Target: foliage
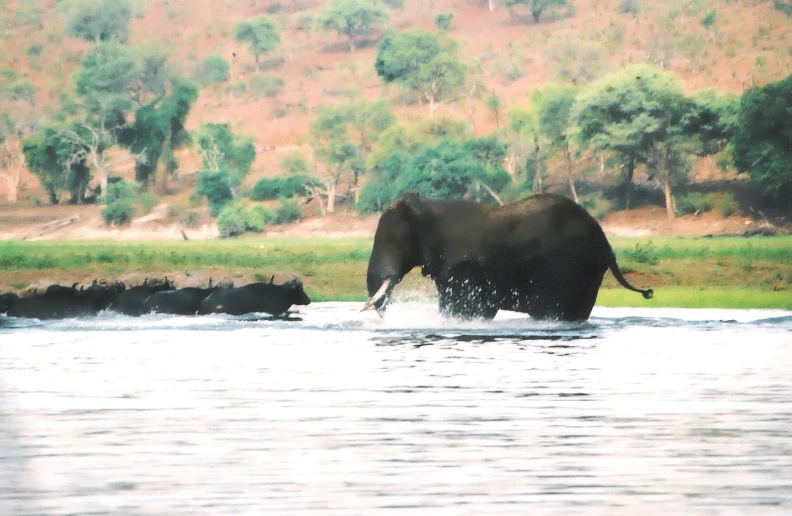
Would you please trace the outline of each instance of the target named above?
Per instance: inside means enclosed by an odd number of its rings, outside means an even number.
[[[274,221],[275,217],[273,212],[266,206],[258,204],[250,208],[247,214],[246,222],[249,231],[256,232],[263,232],[266,226]]]
[[[281,162],[280,166],[282,170],[291,175],[306,175],[310,173],[311,169],[310,164],[303,154],[298,152],[293,152],[286,155]]]
[[[263,206],[255,206],[249,210],[241,203],[235,202],[226,205],[218,214],[216,223],[221,236],[226,238],[231,237],[238,236],[247,232],[264,232],[265,226],[273,220],[273,216],[270,210]]]
[[[252,91],[256,96],[277,97],[280,93],[285,83],[281,77],[271,74],[261,72],[257,72],[252,74],[249,80],[250,86]]]
[[[723,194],[716,204],[719,211],[722,217],[726,218],[733,214],[735,210],[735,196],[730,192],[726,192],[728,193]]]
[[[685,214],[707,212],[712,210],[715,203],[714,194],[704,194],[696,192],[691,193],[679,196],[675,201],[676,209],[679,214]]]
[[[434,15],[434,22],[437,27],[439,31],[445,31],[449,30],[453,21],[454,13],[452,12],[441,12]]]
[[[639,263],[643,263],[651,265],[657,265],[660,260],[660,255],[656,247],[650,241],[645,244],[636,244],[634,248],[630,249],[625,249],[622,253],[629,259]]]
[[[782,80],[745,91],[741,97],[734,136],[731,140],[733,161],[737,170],[748,173],[752,179],[762,186],[767,195],[779,200],[792,198],[792,133],[789,129],[790,112],[792,114],[792,75]]]
[[[194,77],[197,82],[204,86],[222,83],[228,80],[230,76],[230,67],[228,61],[220,55],[213,55],[207,57],[201,61],[194,71]]]
[[[117,180],[113,181],[108,184],[108,190],[105,196],[105,201],[106,205],[101,212],[101,217],[107,225],[125,225],[130,222],[134,214],[134,203],[137,192],[137,185],[133,183],[128,182],[118,177]]]
[[[56,204],[60,201],[58,194],[65,191],[71,193],[71,202],[81,203],[90,179],[90,170],[87,166],[84,159],[74,162],[67,161],[73,150],[71,145],[62,138],[63,130],[79,130],[81,128],[62,123],[52,123],[46,125],[23,141],[23,152],[27,168],[38,177],[39,181],[46,191],[52,204]]]
[[[240,184],[244,178],[249,172],[256,155],[252,137],[233,134],[228,123],[210,123],[202,124],[197,134],[197,142],[202,156],[205,170],[218,170],[222,169],[228,172],[232,187]]]
[[[388,11],[380,0],[330,0],[324,10],[320,11],[317,17],[317,26],[323,31],[333,31],[349,39],[349,51],[355,51],[354,38],[371,30],[379,27],[388,21],[389,17]]]
[[[431,113],[435,108],[435,104],[444,101],[462,88],[465,80],[465,66],[459,61],[457,44],[438,35],[421,29],[411,29],[382,39],[378,45],[375,66],[376,73],[385,81],[397,83],[429,100]]]
[[[130,92],[133,82],[138,78],[138,65],[136,57],[129,48],[115,41],[99,42],[88,50],[82,58],[79,67],[72,75],[71,81],[74,92],[84,99],[85,107],[90,111],[102,110],[116,113],[118,117],[133,107],[133,99]]]
[[[282,197],[278,199],[278,204],[275,210],[273,222],[275,224],[287,224],[302,219],[302,211],[300,207],[298,199],[295,197],[288,198]]]
[[[317,184],[317,179],[307,176],[301,175],[290,175],[270,178],[261,178],[255,184],[250,194],[251,200],[261,201],[262,200],[273,200],[282,197],[305,196],[307,193],[306,187]]]
[[[588,148],[598,152],[616,152],[625,167],[622,182],[624,193],[622,204],[629,207],[629,198],[634,170],[638,164],[648,162],[659,145],[666,143],[674,131],[680,126],[684,111],[688,105],[685,101],[681,82],[674,74],[649,65],[632,65],[598,80],[578,95],[570,113],[570,124],[566,136],[580,148]]]
[[[279,47],[281,41],[280,28],[276,21],[265,15],[259,15],[249,19],[239,22],[236,27],[234,37],[237,42],[248,42],[252,53],[254,54],[257,65],[258,64],[260,56],[273,51]]]
[[[228,204],[233,198],[228,171],[223,170],[217,171],[203,171],[198,174],[198,180],[195,191],[200,196],[206,196],[211,214],[216,217],[227,203]]]
[[[566,6],[568,4],[568,0],[504,0],[504,4],[510,11],[514,9],[514,6],[523,5],[531,12],[534,22],[539,24],[541,15],[551,12],[560,7]]]
[[[493,136],[460,142],[445,138],[416,150],[411,154],[398,149],[378,163],[376,177],[365,185],[356,207],[363,212],[381,211],[388,203],[409,191],[414,191],[423,196],[447,199],[459,199],[469,195],[484,202],[492,202],[492,197],[481,185],[485,185],[497,192],[506,187],[512,179],[499,165],[506,154],[506,147]]]
[[[124,43],[128,38],[128,26],[132,16],[131,0],[79,0],[72,4],[68,18],[66,31],[68,35],[97,43],[101,41],[115,40]]]
[[[134,123],[120,132],[119,143],[141,157],[135,160],[135,178],[145,187],[154,176],[160,160],[164,155],[166,160],[165,169],[172,173],[179,167],[175,157],[175,150],[189,143],[191,138],[185,127],[186,118],[198,96],[198,87],[190,82],[181,80],[174,83],[171,94],[164,98],[160,97],[152,102],[137,109]]]

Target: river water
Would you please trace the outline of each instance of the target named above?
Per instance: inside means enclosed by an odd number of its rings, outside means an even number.
[[[358,313],[359,303],[315,303],[294,314],[291,321],[226,316],[129,318],[106,314],[91,319],[41,322],[0,318],[0,515],[389,514],[792,514],[792,311],[598,309],[584,324],[537,323],[520,314],[502,313],[493,321],[460,322],[441,318],[432,304],[396,304],[383,321],[374,312]]]

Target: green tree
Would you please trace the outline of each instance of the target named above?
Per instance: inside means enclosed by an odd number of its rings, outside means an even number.
[[[281,42],[280,27],[274,20],[265,15],[261,15],[239,22],[236,27],[234,37],[237,42],[248,42],[255,59],[258,65],[260,56],[271,52],[277,49]]]
[[[198,180],[195,191],[197,195],[206,197],[211,214],[216,217],[226,205],[234,199],[228,172],[224,170],[216,171],[203,171],[198,174]]]
[[[71,81],[74,93],[80,97],[86,110],[90,112],[102,108],[107,110],[110,105],[120,117],[125,112],[134,107],[134,100],[132,96],[133,83],[139,78],[139,69],[138,62],[132,49],[114,41],[99,43],[88,50],[81,60],[80,67],[72,74]]]
[[[526,7],[532,15],[535,24],[539,24],[541,15],[555,10],[556,9],[568,5],[568,0],[503,0],[505,6],[511,11],[517,6],[521,5]]]
[[[230,78],[230,66],[227,60],[221,56],[217,55],[213,55],[207,57],[200,62],[196,68],[194,74],[195,80],[202,85],[206,86],[223,83]]]
[[[567,131],[567,137],[580,148],[588,148],[598,152],[613,152],[619,157],[624,169],[621,184],[622,194],[621,207],[631,208],[632,201],[633,175],[638,164],[647,164],[658,144],[666,141],[674,128],[679,126],[685,107],[682,83],[674,74],[649,65],[633,65],[598,80],[578,95],[570,113],[570,125]]]
[[[97,43],[101,41],[115,40],[124,43],[128,38],[128,28],[132,15],[130,0],[79,0],[74,3],[68,16],[67,27],[66,31],[68,35]]]
[[[734,164],[737,169],[750,175],[753,180],[763,187],[767,195],[776,200],[785,200],[788,204],[792,194],[792,130],[789,125],[792,115],[792,74],[785,79],[759,87],[746,90],[741,97],[737,114],[734,135],[731,141]]]
[[[348,38],[350,51],[355,51],[355,37],[377,28],[386,23],[389,18],[388,10],[380,0],[330,0],[326,8],[318,13],[317,20],[318,27],[325,31],[333,31]]]
[[[395,82],[419,94],[429,102],[429,111],[431,116],[440,103],[450,98],[461,90],[465,82],[466,67],[459,61],[456,43],[428,31],[420,29],[412,29],[384,38],[378,45],[375,67],[377,73],[386,83]]]
[[[82,204],[91,177],[89,168],[84,161],[77,161],[68,159],[73,155],[73,146],[62,138],[63,131],[70,128],[66,123],[52,123],[44,126],[23,141],[23,152],[27,168],[38,177],[39,181],[46,191],[52,204],[57,204],[60,200],[59,193],[67,192],[71,195],[70,202],[76,204]]]
[[[255,159],[256,153],[252,137],[236,135],[232,131],[228,123],[209,123],[202,124],[197,134],[197,141],[204,165],[205,170],[213,171],[224,170],[228,172],[231,187],[239,185],[249,172]]]
[[[434,22],[438,29],[443,32],[449,30],[453,21],[454,16],[454,12],[441,12],[434,15]]]
[[[566,132],[569,125],[570,113],[578,91],[575,87],[548,87],[541,90],[535,90],[533,94],[533,106],[537,113],[537,124],[539,137],[542,141],[541,145],[546,146],[548,157],[558,153],[563,155],[567,169],[567,178],[571,193],[575,202],[579,202],[573,175],[573,163],[572,154]]]

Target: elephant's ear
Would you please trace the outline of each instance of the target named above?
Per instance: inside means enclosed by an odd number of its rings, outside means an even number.
[[[422,222],[427,222],[430,217],[430,211],[428,207],[419,196],[416,192],[408,192],[403,196],[402,201],[407,212],[410,217]]]

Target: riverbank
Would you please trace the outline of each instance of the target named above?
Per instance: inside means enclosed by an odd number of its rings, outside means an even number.
[[[268,237],[233,240],[187,241],[40,241],[34,242],[0,241],[0,291],[22,293],[52,284],[87,284],[96,279],[103,281],[122,280],[129,286],[148,278],[168,276],[179,287],[205,285],[210,281],[231,281],[239,285],[255,281],[284,281],[292,277],[301,278],[310,297],[316,301],[365,301],[365,273],[372,244],[372,238],[278,238]],[[656,296],[652,301],[620,288],[610,272],[606,274],[597,304],[603,306],[742,308],[792,308],[792,236],[777,237],[754,237],[694,238],[662,237],[640,238],[614,237],[610,238],[623,273],[635,286],[655,288]],[[414,270],[396,292],[402,296],[434,296],[434,287]]]

